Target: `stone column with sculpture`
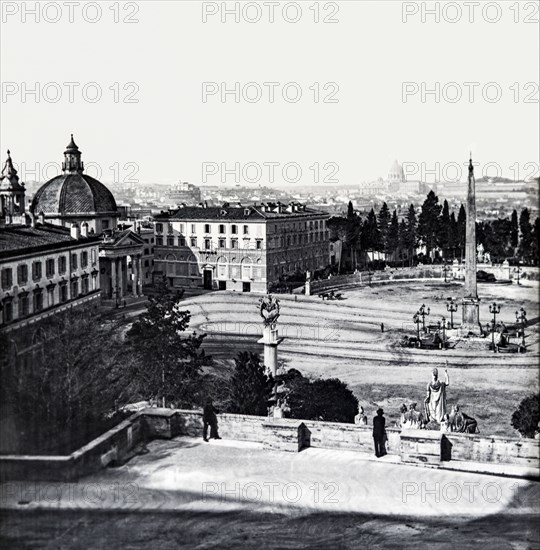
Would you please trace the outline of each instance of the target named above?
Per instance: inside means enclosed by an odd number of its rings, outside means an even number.
[[[311,294],[311,272],[307,270],[306,275],[305,290],[305,294],[306,296],[310,296]]]
[[[284,338],[278,338],[278,331],[276,327],[278,319],[280,315],[280,307],[279,300],[269,294],[260,299],[258,308],[263,321],[263,337],[257,342],[264,345],[264,364],[268,373],[275,377],[277,370],[277,350],[278,346]]]

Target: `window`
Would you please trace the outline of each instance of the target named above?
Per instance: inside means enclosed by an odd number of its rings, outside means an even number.
[[[211,240],[209,239],[204,239],[204,244],[205,250],[210,250],[211,248]]]
[[[174,246],[174,240],[175,242],[174,236],[168,236],[167,239],[167,246]]]
[[[244,225],[243,228],[243,233],[244,235],[248,235],[249,233],[249,227],[248,225]]]
[[[109,228],[109,220],[105,220],[107,219],[103,220],[102,221],[102,229],[105,230]]]
[[[211,232],[210,227],[210,225],[209,224],[205,224],[204,227],[204,231],[205,233],[209,233]]]
[[[256,243],[256,249],[262,249],[262,242],[261,240],[257,240]]]
[[[219,248],[225,248],[226,246],[226,240],[224,239],[219,239]]]
[[[179,246],[185,246],[186,242],[184,237],[182,236],[180,237],[179,238]]]
[[[163,231],[163,224],[161,223],[156,223],[156,232],[158,233],[162,233]]]
[[[82,268],[86,268],[88,265],[88,253],[87,251],[83,251],[81,254],[81,266]]]
[[[46,275],[47,277],[51,277],[54,275],[55,271],[55,263],[54,259],[47,259],[46,262]]]
[[[191,232],[192,234],[196,233],[196,226],[195,224],[191,224]]]
[[[43,293],[41,289],[39,289],[34,291],[34,311],[41,311],[43,308]]]
[[[231,229],[232,234],[237,234],[237,225],[233,225],[232,224]]]
[[[180,224],[179,225],[179,230],[182,234],[184,231],[184,224],[182,223]]]
[[[8,300],[4,302],[3,307],[4,323],[10,323],[13,318],[13,310],[12,301]]]
[[[61,274],[66,272],[67,262],[66,263],[66,258],[65,256],[61,256],[58,260],[59,268],[59,273]]]
[[[82,293],[84,294],[88,294],[89,290],[89,281],[88,277],[84,277],[82,280]]]
[[[163,238],[162,236],[158,236],[156,239],[156,245],[158,246],[162,246],[163,244]]]
[[[219,233],[221,234],[225,234],[225,225],[221,224],[219,226]]]
[[[95,265],[96,263],[96,249],[91,249],[91,261],[92,265]]]
[[[190,246],[193,247],[197,247],[197,238],[195,237],[191,237],[190,240]]]
[[[28,266],[25,264],[20,264],[17,269],[17,274],[18,284],[21,285],[25,284],[28,280]]]
[[[77,297],[79,292],[79,287],[78,282],[77,280],[73,280],[71,285],[72,291],[72,299],[76,298]]]
[[[77,269],[78,267],[78,257],[77,253],[72,253],[71,255],[71,259],[72,269],[73,271]]]
[[[236,239],[231,239],[231,248],[233,249],[237,249],[238,247],[238,240]]]
[[[38,261],[32,263],[32,274],[33,280],[37,280],[41,279],[42,275],[42,263]]]
[[[172,223],[168,223],[168,233],[171,234],[172,234],[174,230],[173,227]]]
[[[54,288],[52,285],[51,287],[47,289],[47,291],[48,307],[52,307],[54,304]]]
[[[12,275],[12,268],[6,268],[1,270],[1,284],[3,289],[7,289],[12,287],[13,280]]]
[[[67,283],[65,283],[60,285],[60,302],[63,303],[68,301],[68,292]]]
[[[27,316],[29,313],[29,303],[28,294],[26,293],[24,294],[19,294],[19,317],[21,318]]]

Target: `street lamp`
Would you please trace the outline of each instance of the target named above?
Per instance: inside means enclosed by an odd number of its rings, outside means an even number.
[[[521,267],[518,260],[517,267],[514,268],[514,271],[517,275],[517,285],[520,285],[520,274],[522,271]]]
[[[444,316],[440,319],[442,320],[438,322],[438,326],[439,330],[442,330],[442,349],[446,349],[446,336],[447,322]]]
[[[527,320],[526,316],[526,312],[522,306],[520,310],[515,312],[517,321],[520,326],[522,335],[522,345],[525,346],[525,328]]]
[[[454,302],[453,298],[449,298],[449,300],[447,304],[447,311],[450,312],[451,319],[450,320],[450,326],[453,330],[454,327],[453,320],[453,315],[456,311],[457,313],[458,305]]]
[[[425,303],[424,305],[423,303],[419,310],[419,314],[422,318],[423,331],[425,332],[426,330],[425,321],[425,317],[430,315],[430,309],[428,306],[426,311],[426,309]]]
[[[496,352],[497,351],[495,346],[494,339],[496,323],[496,318],[497,314],[499,314],[501,309],[500,305],[499,305],[494,302],[493,304],[489,306],[489,310],[493,315],[492,339],[492,343],[493,351]]]
[[[413,321],[416,325],[417,333],[417,337],[419,341],[420,339],[420,330],[419,326],[422,321],[420,319],[420,312],[418,311],[413,317]]]
[[[449,270],[449,268],[447,264],[446,259],[444,265],[442,269],[444,276],[444,282],[447,283],[447,273]]]

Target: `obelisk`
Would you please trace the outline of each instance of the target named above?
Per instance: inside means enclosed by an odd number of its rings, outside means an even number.
[[[476,239],[476,216],[475,187],[474,168],[471,155],[468,171],[468,184],[466,208],[466,239],[465,262],[465,281],[464,294],[462,304],[462,321],[461,332],[463,336],[473,335],[480,336],[482,331],[479,319],[479,300],[477,290]]]

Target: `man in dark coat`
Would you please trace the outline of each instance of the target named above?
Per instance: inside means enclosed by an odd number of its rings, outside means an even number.
[[[218,433],[218,423],[216,414],[218,411],[214,408],[212,399],[208,398],[205,405],[203,409],[203,437],[204,441],[208,441],[208,426],[210,426],[210,439],[221,439]]]
[[[385,419],[383,415],[384,412],[382,408],[377,409],[377,415],[373,419],[373,435],[375,451],[375,455],[379,457],[386,455],[385,444],[386,433],[385,428]]]

